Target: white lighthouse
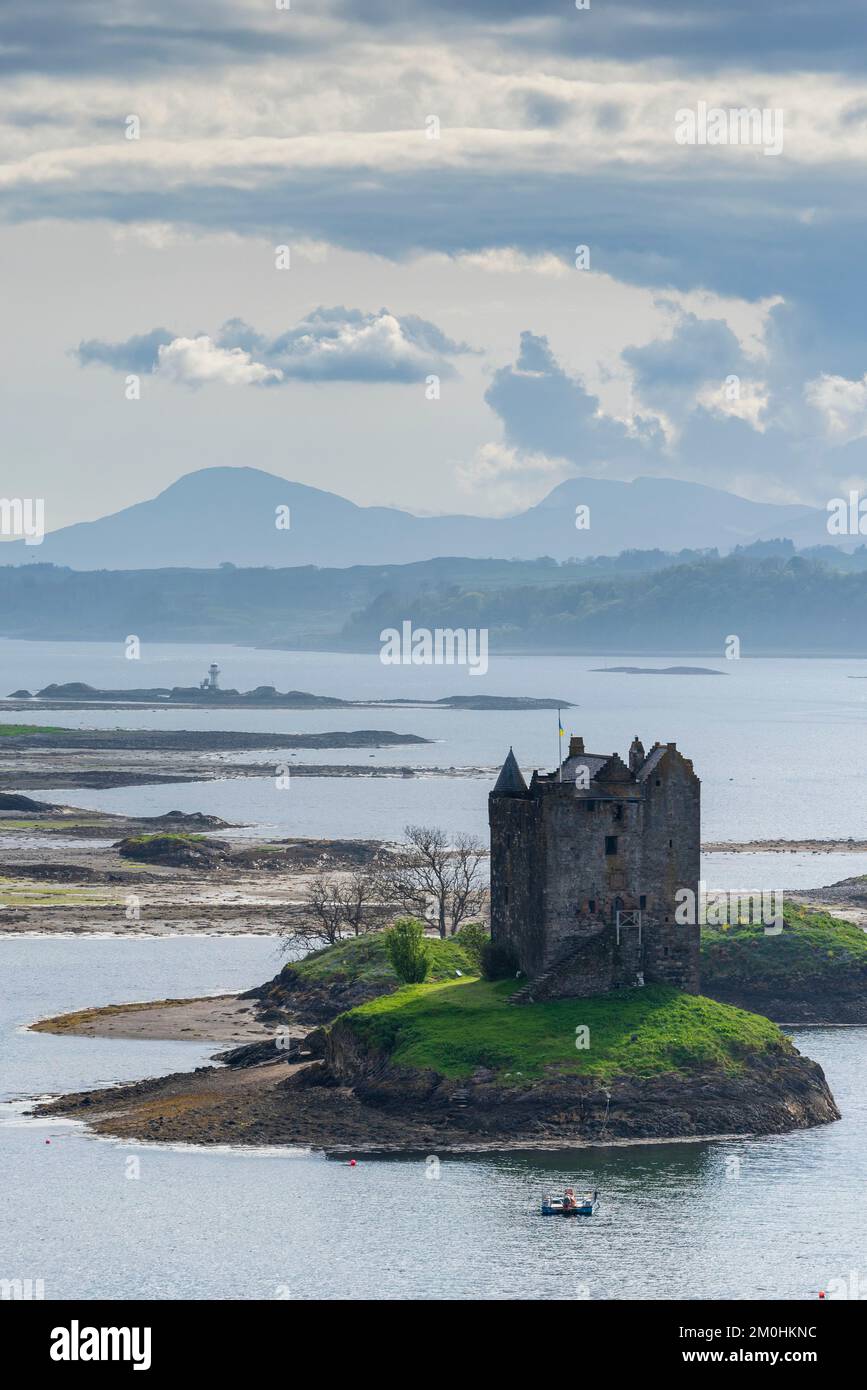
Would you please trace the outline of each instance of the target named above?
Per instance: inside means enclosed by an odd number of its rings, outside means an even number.
[[[218,680],[220,673],[220,668],[216,663],[212,663],[209,668],[207,676],[201,683],[202,690],[216,691],[219,689]]]

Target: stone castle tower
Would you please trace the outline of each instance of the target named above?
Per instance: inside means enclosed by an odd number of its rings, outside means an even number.
[[[529,984],[519,992],[524,1000],[589,995],[647,983],[666,983],[695,994],[699,989],[699,927],[675,922],[676,892],[686,887],[697,895],[700,870],[700,780],[674,743],[654,745],[647,755],[636,736],[625,764],[619,755],[585,754],[583,739],[572,737],[564,764],[554,773],[534,772],[528,788],[511,749],[489,798],[491,842],[491,938],[510,946]]]

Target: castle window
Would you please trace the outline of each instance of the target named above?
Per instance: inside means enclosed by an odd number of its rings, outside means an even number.
[[[595,811],[596,807],[596,802],[593,800],[589,800],[585,802],[586,809],[589,813]]]
[[[588,909],[590,913],[595,913],[596,909],[596,900],[591,898],[588,902]]]
[[[622,821],[624,809],[622,805],[616,803],[612,808],[612,816],[615,821]]]
[[[643,911],[646,907],[647,902],[646,895],[640,895],[639,900],[639,909]]]
[[[618,836],[605,836],[605,856],[615,856],[618,852]]]
[[[657,778],[655,781],[655,784],[658,788],[661,784],[661,780]]]
[[[669,839],[669,848],[672,848],[673,846],[673,840],[671,839]]]
[[[504,886],[503,893],[503,898],[504,904],[508,905],[509,899],[509,890],[508,886]]]

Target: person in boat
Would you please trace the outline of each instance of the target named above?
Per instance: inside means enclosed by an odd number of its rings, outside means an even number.
[[[566,1188],[563,1200],[563,1210],[572,1210],[576,1208],[578,1204],[575,1198],[573,1187]]]

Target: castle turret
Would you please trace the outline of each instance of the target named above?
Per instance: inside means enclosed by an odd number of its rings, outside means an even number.
[[[511,746],[491,795],[497,796],[505,796],[526,795],[528,788],[514,755]]]

